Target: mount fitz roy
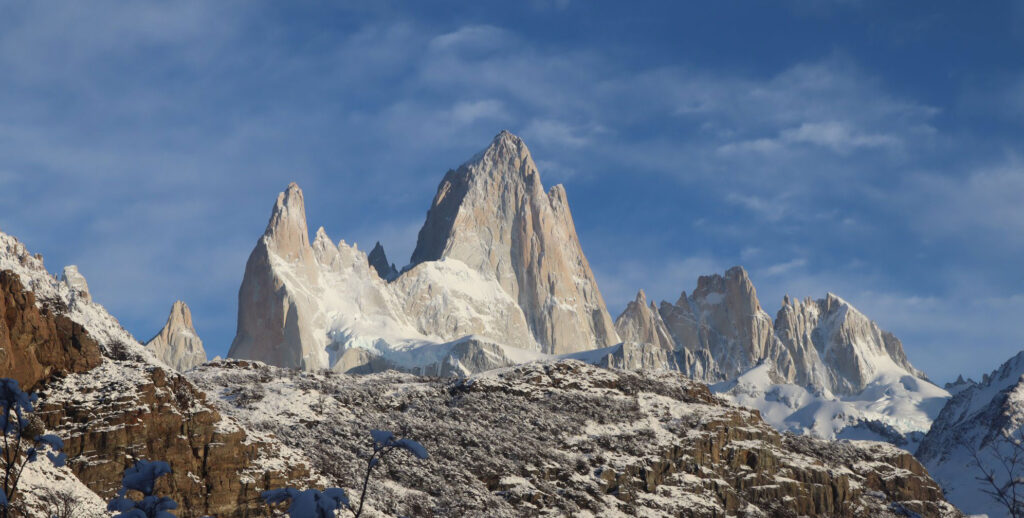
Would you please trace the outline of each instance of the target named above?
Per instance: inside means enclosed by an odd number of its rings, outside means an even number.
[[[238,332],[228,359],[208,361],[186,303],[176,301],[164,326],[144,347],[94,300],[84,276],[73,266],[56,278],[16,238],[0,233],[0,377],[11,377],[39,395],[39,427],[64,439],[69,462],[63,469],[33,462],[22,483],[23,499],[31,515],[46,515],[45,489],[58,487],[82,504],[82,516],[102,515],[126,468],[139,459],[167,460],[173,469],[162,492],[180,503],[180,516],[252,517],[269,512],[257,496],[265,489],[341,487],[354,494],[371,429],[397,430],[422,442],[431,454],[424,462],[395,463],[368,485],[371,516],[880,516],[962,517],[921,464],[900,447],[872,441],[823,439],[882,439],[911,450],[949,395],[910,366],[900,342],[836,295],[801,302],[785,299],[774,320],[763,310],[750,278],[741,267],[700,278],[693,292],[657,306],[642,291],[613,322],[575,232],[564,188],[545,190],[523,141],[503,131],[485,151],[446,175],[434,198],[410,264],[398,270],[378,242],[369,255],[319,229],[310,241],[302,190],[293,183],[276,198],[268,224],[248,260],[239,296]],[[949,403],[939,420],[947,431],[963,424]],[[950,443],[934,427],[925,443]]]
[[[529,150],[521,139],[504,130],[481,152],[443,177],[428,211],[409,265],[398,271],[378,242],[369,256],[343,240],[335,244],[321,226],[310,244],[302,190],[293,183],[276,198],[266,230],[248,259],[239,295],[238,330],[228,357],[262,361],[280,367],[364,373],[393,369],[420,374],[461,376],[535,360],[578,359],[606,367],[676,371],[705,382],[730,399],[759,409],[776,428],[827,437],[880,438],[913,449],[949,395],[910,365],[900,342],[838,296],[800,301],[786,297],[774,320],[763,310],[748,274],[740,267],[700,278],[692,294],[656,306],[641,292],[613,322],[577,236],[565,190],[560,184],[546,191]]]
[[[166,460],[172,471],[159,482],[156,493],[176,501],[182,518],[280,515],[283,509],[270,510],[259,496],[266,489],[337,487],[358,495],[371,429],[401,430],[427,447],[429,459],[389,463],[367,484],[366,516],[421,516],[514,517],[535,515],[624,518],[630,516],[849,516],[962,518],[963,514],[943,499],[941,489],[908,452],[880,442],[833,442],[776,432],[755,411],[736,407],[712,395],[707,386],[673,372],[635,372],[591,366],[576,360],[536,362],[461,378],[422,377],[393,371],[356,376],[282,369],[247,360],[215,360],[179,373],[132,337],[89,293],[82,277],[49,275],[41,259],[12,237],[0,232],[0,377],[11,377],[39,396],[32,426],[63,439],[68,461],[62,468],[45,462],[28,462],[13,499],[27,516],[52,516],[52,495],[74,507],[77,518],[108,516],[106,502],[115,496],[125,470],[140,459]],[[189,328],[184,304],[177,304],[165,329],[174,350],[176,331]]]

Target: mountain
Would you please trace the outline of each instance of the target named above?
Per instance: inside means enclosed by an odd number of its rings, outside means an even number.
[[[104,515],[105,506],[120,484],[123,471],[139,459],[166,460],[173,471],[157,485],[157,493],[179,502],[178,516],[242,517],[271,513],[257,495],[267,488],[343,487],[350,495],[358,494],[371,429],[389,429],[422,443],[430,454],[426,460],[392,455],[369,483],[367,512],[375,516],[510,516],[539,515],[618,516],[838,516],[843,515],[961,517],[920,464],[900,449],[880,443],[832,442],[777,433],[754,411],[733,406],[713,396],[706,386],[671,372],[640,373],[602,369],[571,360],[540,362],[454,379],[389,372],[350,377],[329,371],[303,372],[240,359],[206,363],[183,374],[167,369],[98,304],[81,296],[81,290],[55,277],[16,240],[0,232],[0,377],[14,376],[40,396],[31,427],[63,437],[69,465],[58,469],[44,461],[27,464],[17,496],[30,516],[50,515],[46,500],[51,493],[78,506],[76,516]],[[345,246],[330,247],[322,230],[313,245],[315,270],[332,282],[344,280],[326,264],[370,267],[366,257]],[[482,282],[479,273],[452,259],[432,264],[452,268],[478,289],[485,285],[508,297],[495,281]],[[467,337],[451,346],[465,349],[465,360],[491,354],[486,342]],[[186,327],[187,311],[180,304],[169,328]],[[290,264],[303,264],[307,249],[291,249]],[[293,271],[283,284],[310,272]],[[437,297],[461,296],[457,288]]]
[[[369,257],[343,241],[334,246],[321,226],[310,244],[302,190],[294,183],[278,196],[265,231],[249,257],[239,294],[238,330],[228,357],[254,359],[284,367],[375,370],[385,366],[418,372],[437,372],[443,364],[460,365],[455,371],[498,367],[553,354],[566,354],[618,344],[618,336],[578,240],[563,187],[557,186],[545,193],[529,151],[518,137],[502,131],[484,151],[444,177],[419,236],[410,266],[397,273],[378,242]],[[473,361],[464,357],[470,336],[475,348],[484,347]]]
[[[397,277],[399,272],[393,263],[389,263],[383,247],[380,242],[377,242],[367,258],[370,264],[382,279],[390,281]]]
[[[313,370],[332,368],[337,370],[398,368],[421,372],[438,372],[443,364],[457,365],[468,352],[467,339],[489,351],[468,364],[484,369],[510,365],[518,355],[534,353],[539,349],[517,304],[490,275],[473,270],[457,259],[423,262],[408,269],[390,283],[381,278],[365,253],[341,240],[336,246],[320,226],[311,245],[308,240],[304,201],[301,189],[294,183],[278,196],[265,232],[250,255],[239,293],[238,330],[228,357],[253,359],[280,366]]]
[[[704,382],[737,403],[757,408],[779,429],[822,436],[877,439],[914,449],[949,395],[911,366],[900,341],[836,294],[800,301],[786,297],[774,318],[763,309],[748,273],[741,267],[700,277],[692,293],[683,292],[676,302],[651,303],[642,290],[613,323],[577,237],[563,187],[545,190],[527,146],[517,136],[501,131],[482,152],[444,176],[429,209],[409,265],[397,272],[378,241],[369,255],[342,241],[335,245],[321,226],[310,243],[303,194],[294,183],[278,196],[265,231],[250,256],[239,292],[238,330],[228,357],[257,360],[281,367],[365,373],[394,369],[412,373],[462,376],[526,362],[576,359],[611,368],[679,371]]]
[[[173,304],[170,314],[166,323],[159,333],[146,343],[145,347],[152,351],[155,356],[169,366],[179,371],[184,371],[206,362],[207,358],[203,343],[193,326],[190,308],[183,301],[177,301]]]
[[[782,369],[790,370],[791,361],[777,338],[773,333],[771,317],[761,308],[755,289],[747,273],[742,267],[733,267],[721,275],[700,276],[697,287],[689,297],[684,291],[675,304],[661,303],[659,311],[677,346],[689,351],[706,351],[713,360],[718,372],[718,381],[735,378],[767,359],[773,360]]]
[[[50,516],[46,498],[56,495],[59,500],[79,505],[76,516],[107,516],[105,502],[113,497],[121,482],[124,470],[139,459],[166,460],[175,471],[161,482],[161,492],[180,503],[179,516],[190,518],[208,515],[240,518],[266,509],[253,497],[265,488],[312,483],[309,465],[271,435],[242,428],[237,421],[220,414],[212,405],[221,395],[207,396],[181,375],[169,369],[119,325],[118,321],[88,295],[85,279],[75,268],[66,268],[60,280],[47,272],[41,255],[32,255],[20,241],[0,231],[0,377],[10,377],[39,396],[29,427],[63,438],[68,464],[58,469],[45,461],[28,463],[19,485],[19,497],[27,507],[27,516]]]
[[[984,376],[981,382],[958,382],[958,391],[944,406],[921,443],[915,455],[942,484],[950,501],[971,513],[986,513],[990,516],[1004,516],[1007,510],[981,491],[983,485],[977,478],[983,476],[975,462],[975,452],[983,463],[998,468],[997,481],[1002,484],[1008,481],[996,451],[1004,455],[1004,460],[1009,458],[1009,447],[1001,438],[1007,436],[1019,439],[1024,430],[1024,350],[1004,363],[991,373]],[[1024,460],[1018,460],[1012,467],[1016,478],[1024,476]]]
[[[484,151],[456,169],[448,172],[439,187],[420,232],[412,258],[413,265],[443,259],[458,259],[475,271],[495,279],[522,310],[533,335],[546,354],[561,354],[613,345],[619,341],[613,323],[578,239],[564,188],[560,184],[545,192],[536,166],[525,144],[519,137],[503,130]]]
[[[884,440],[913,450],[950,394],[931,383],[908,362],[900,341],[838,296],[828,293],[824,299],[795,301],[786,296],[774,320],[762,308],[750,277],[742,267],[733,267],[721,275],[701,276],[691,296],[684,291],[676,303],[661,302],[656,314],[642,296],[630,304],[615,322],[620,334],[654,348],[675,350],[679,369],[694,378],[711,383],[714,390],[737,403],[760,410],[767,421],[780,429],[827,438],[839,437]],[[690,357],[707,361],[686,360]]]

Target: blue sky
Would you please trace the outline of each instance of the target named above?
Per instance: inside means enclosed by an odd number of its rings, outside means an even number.
[[[585,251],[614,314],[641,288],[658,301],[693,289],[697,276],[742,264],[751,272],[766,310],[774,314],[784,293],[799,297],[838,293],[903,339],[911,361],[938,382],[993,369],[1024,345],[1024,145],[1024,2],[901,2],[784,0],[779,2],[585,2],[579,1],[463,2],[69,2],[61,4],[0,0],[0,227],[45,256],[52,272],[74,262],[88,278],[94,295],[143,341],[159,330],[174,299],[188,301],[211,356],[226,353],[235,329],[237,292],[248,254],[265,226],[276,193],[295,180],[305,189],[310,226],[368,249],[379,239],[395,262],[406,262],[439,179],[507,127],[529,144],[546,184],[565,183]]]

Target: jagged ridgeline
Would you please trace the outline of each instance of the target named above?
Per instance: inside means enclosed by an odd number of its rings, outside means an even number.
[[[389,262],[379,242],[369,256],[343,241],[334,244],[321,226],[310,244],[302,192],[294,183],[277,198],[267,229],[249,258],[239,296],[238,332],[228,356],[260,360],[277,366],[362,372],[387,367],[426,373],[470,373],[552,355],[588,350],[618,344],[615,328],[578,240],[564,189],[559,185],[546,192],[530,153],[521,139],[504,131],[479,155],[445,175],[429,210],[409,266],[400,273]]]
[[[276,198],[266,230],[249,257],[239,295],[238,331],[226,361],[207,362],[187,304],[175,302],[165,326],[144,347],[92,298],[84,276],[71,266],[57,279],[13,237],[0,235],[0,280],[5,298],[0,309],[0,371],[40,393],[40,427],[65,439],[68,468],[33,467],[26,481],[26,502],[36,511],[45,506],[30,489],[58,485],[98,513],[120,485],[120,474],[137,459],[165,460],[173,468],[158,490],[182,504],[181,516],[246,516],[266,512],[258,492],[284,486],[355,489],[369,429],[393,429],[426,445],[431,457],[421,464],[389,466],[387,476],[370,484],[370,512],[388,516],[518,516],[538,514],[588,516],[903,516],[959,516],[927,473],[906,451],[885,444],[821,440],[879,438],[912,450],[950,395],[912,367],[898,340],[838,296],[784,302],[774,319],[763,309],[747,272],[740,267],[700,278],[691,294],[657,305],[641,292],[613,322],[580,244],[563,187],[545,189],[528,150],[520,138],[503,131],[480,153],[442,178],[408,265],[397,269],[378,242],[369,255],[318,228],[311,241],[302,190],[293,183]],[[741,410],[726,399],[760,410]]]
[[[836,295],[800,301],[786,298],[774,319],[763,309],[751,279],[742,267],[700,278],[692,294],[657,305],[641,293],[613,323],[578,238],[564,187],[546,188],[523,140],[502,131],[484,150],[444,176],[429,207],[409,264],[400,270],[390,263],[379,241],[368,256],[343,240],[335,244],[321,226],[310,244],[302,190],[293,183],[276,198],[266,230],[250,256],[239,293],[238,331],[228,356],[284,367],[352,373],[378,372],[391,369],[420,374],[462,376],[536,360],[571,358],[615,368],[670,370],[713,384],[716,390],[737,401],[761,409],[772,424],[781,429],[833,438],[842,436],[883,439],[912,449],[950,394],[932,384],[909,363],[900,341]]]

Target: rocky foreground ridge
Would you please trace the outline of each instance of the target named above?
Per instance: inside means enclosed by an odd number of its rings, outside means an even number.
[[[735,407],[712,395],[706,386],[675,373],[635,373],[603,369],[575,361],[531,364],[467,378],[430,378],[392,372],[355,376],[324,371],[311,373],[234,360],[204,364],[182,376],[163,364],[122,329],[96,302],[72,295],[74,287],[47,274],[40,260],[9,236],[0,233],[0,282],[4,287],[0,338],[10,360],[0,376],[20,377],[40,391],[40,427],[63,438],[71,461],[62,471],[34,473],[24,488],[26,496],[49,486],[71,487],[88,505],[81,516],[102,516],[102,502],[114,492],[123,469],[139,458],[168,460],[175,474],[162,480],[159,490],[183,504],[179,516],[253,516],[267,511],[254,496],[266,487],[331,485],[354,489],[368,445],[368,429],[390,429],[423,442],[432,455],[428,461],[388,461],[370,487],[371,516],[509,516],[542,515],[611,516],[907,516],[961,516],[919,464],[903,450],[877,443],[831,442],[777,433],[754,411]]]
[[[384,467],[383,476],[370,484],[370,498],[375,512],[388,516],[840,516],[962,516],[942,498],[942,490],[909,453],[886,444],[870,442],[831,442],[776,432],[754,411],[736,407],[712,395],[707,386],[674,373],[639,373],[603,369],[575,361],[529,364],[463,379],[426,378],[392,372],[359,376],[286,370],[240,359],[208,363],[188,373],[195,383],[214,398],[220,411],[248,427],[272,433],[289,447],[308,456],[314,467],[335,483],[352,490],[358,485],[367,428],[396,430],[423,443],[432,455],[427,461],[392,459]]]
[[[104,503],[119,489],[123,471],[138,459],[168,460],[175,472],[161,480],[161,491],[181,504],[180,516],[245,516],[248,512],[266,509],[256,497],[262,489],[290,484],[307,484],[313,481],[306,463],[269,436],[251,433],[220,413],[192,383],[151,355],[90,297],[83,296],[82,284],[55,279],[46,272],[40,256],[31,256],[20,242],[0,232],[0,377],[10,377],[41,396],[34,412],[34,429],[62,437],[69,460],[66,468],[38,472],[41,463],[33,463],[20,489],[32,516],[46,515],[38,496],[57,486],[72,493],[81,505],[80,516],[106,516]]]

